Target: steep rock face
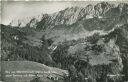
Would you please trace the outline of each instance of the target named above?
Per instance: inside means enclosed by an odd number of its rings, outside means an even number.
[[[76,22],[79,18],[80,16],[81,18],[80,14],[81,8],[77,7],[71,7],[73,8],[68,8],[64,10],[59,12],[56,17],[54,23],[55,21],[55,25],[59,25],[63,24],[70,25]]]
[[[115,4],[110,4],[106,2],[100,2],[102,3],[98,3],[98,4],[94,6],[95,12],[95,14],[99,16],[103,16],[108,10],[116,6],[113,5]]]

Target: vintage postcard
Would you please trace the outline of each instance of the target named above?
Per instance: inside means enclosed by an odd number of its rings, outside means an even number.
[[[1,3],[1,37],[0,42],[1,46],[0,49],[1,53],[0,58],[0,82],[128,82],[128,1],[115,0],[107,1],[103,0],[99,1],[89,0],[88,1],[78,0],[73,1],[73,0],[68,1],[68,0],[63,1],[59,0],[59,1],[55,0],[45,1],[18,1],[2,0]]]

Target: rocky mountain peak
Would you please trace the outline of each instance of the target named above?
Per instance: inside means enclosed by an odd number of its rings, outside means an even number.
[[[128,12],[128,4],[126,3],[120,3],[118,6],[118,7],[120,10],[120,12]]]
[[[109,2],[103,2],[96,4],[94,7],[95,11],[98,15],[102,15],[106,13],[109,9],[113,8],[115,6],[112,4],[107,3]]]

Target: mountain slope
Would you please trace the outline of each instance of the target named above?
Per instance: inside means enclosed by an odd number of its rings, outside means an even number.
[[[53,78],[58,77],[59,79],[63,79],[68,72],[67,71],[52,67],[49,67],[43,64],[38,63],[29,61],[5,61],[4,63],[4,67],[3,67],[5,71],[6,76],[5,81],[8,82],[30,82],[30,80],[34,79],[35,76],[38,72],[38,76],[40,76],[40,78],[42,81],[49,82],[55,82],[51,79],[50,78],[51,75]],[[8,76],[6,75],[14,75],[12,76],[6,77]],[[27,74],[27,77],[25,77],[25,74]],[[15,76],[17,75],[23,75],[21,76]],[[9,73],[7,72],[11,72],[11,73]],[[16,72],[14,73],[12,73],[12,72]]]

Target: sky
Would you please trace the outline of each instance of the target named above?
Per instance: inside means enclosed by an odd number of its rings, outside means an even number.
[[[2,20],[2,24],[8,25],[12,20],[22,19],[28,17],[40,15],[42,13],[53,14],[51,13],[57,12],[64,9],[68,7],[77,6],[81,6],[83,7],[87,5],[88,4],[95,4],[99,2],[97,1],[93,1],[91,2],[87,1],[81,2],[83,1],[75,2],[71,1],[67,2],[69,1],[64,2],[60,1],[62,2],[58,1],[59,2],[55,1],[54,2],[50,1],[27,1],[29,2],[21,1],[3,1],[2,4],[2,18],[1,16]]]

